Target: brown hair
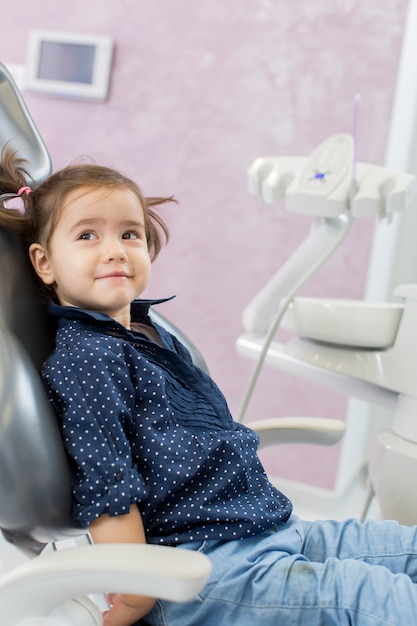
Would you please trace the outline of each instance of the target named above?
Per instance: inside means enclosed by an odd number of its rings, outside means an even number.
[[[67,196],[76,189],[84,190],[106,189],[111,190],[123,188],[129,190],[139,199],[144,212],[146,238],[151,259],[155,260],[164,244],[169,238],[169,232],[166,223],[152,208],[164,203],[175,201],[174,197],[145,197],[136,183],[118,171],[108,167],[91,164],[78,164],[69,166],[54,173],[38,186],[29,183],[33,188],[31,192],[23,191],[21,196],[25,211],[6,208],[7,201],[18,197],[18,192],[27,185],[30,175],[26,168],[26,162],[17,156],[16,152],[7,145],[2,151],[0,167],[0,227],[22,234],[27,244],[40,243],[47,247],[65,203]]]

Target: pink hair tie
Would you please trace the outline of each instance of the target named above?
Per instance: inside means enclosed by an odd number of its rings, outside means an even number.
[[[20,196],[24,193],[30,194],[31,192],[32,191],[30,187],[26,186],[25,186],[23,187],[22,187],[18,190],[17,195]]]

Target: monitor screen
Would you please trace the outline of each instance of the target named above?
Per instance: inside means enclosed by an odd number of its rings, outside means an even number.
[[[93,79],[94,62],[96,47],[92,45],[85,45],[47,41],[42,41],[40,49],[38,72],[39,79],[56,80],[60,80],[80,83],[91,84]]]
[[[109,37],[72,34],[42,31],[34,31],[30,34],[26,86],[29,90],[76,98],[105,99],[108,93],[112,56],[113,42]]]

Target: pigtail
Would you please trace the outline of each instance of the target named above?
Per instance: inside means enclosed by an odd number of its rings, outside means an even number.
[[[161,216],[151,208],[169,202],[178,202],[173,195],[169,197],[148,197],[144,198],[146,204],[147,214],[149,218],[147,225],[146,225],[148,245],[152,261],[156,259],[160,252],[164,244],[168,243],[169,239],[169,231],[165,222]]]
[[[1,153],[0,170],[0,227],[4,228],[13,232],[24,233],[28,227],[27,206],[30,202],[30,196],[31,188],[27,185],[27,181],[31,179],[26,167],[26,160],[17,156],[17,151],[8,144],[6,144]],[[16,203],[13,199],[17,199]]]

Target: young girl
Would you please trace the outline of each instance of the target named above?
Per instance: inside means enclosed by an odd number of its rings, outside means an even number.
[[[75,165],[53,174],[47,181],[31,190],[26,184],[24,164],[11,150],[4,150],[0,170],[0,190],[4,206],[9,198],[21,198],[25,212],[3,208],[0,212],[0,226],[18,231],[26,238],[33,267],[50,296],[49,312],[57,321],[56,348],[43,367],[43,380],[62,429],[63,439],[72,467],[73,517],[91,532],[94,542],[155,543],[202,551],[212,560],[212,573],[205,589],[192,601],[184,604],[156,601],[147,597],[110,593],[111,608],[104,616],[105,626],[129,626],[145,616],[146,623],[158,626],[278,625],[382,624],[394,626],[416,623],[417,607],[417,537],[415,528],[403,527],[392,521],[302,522],[292,514],[291,502],[269,482],[257,456],[258,437],[252,430],[233,421],[223,396],[210,377],[194,366],[188,352],[174,337],[150,320],[148,308],[158,302],[138,299],[149,283],[151,266],[169,232],[153,207],[173,198],[145,198],[135,183],[112,169],[93,165]]]

